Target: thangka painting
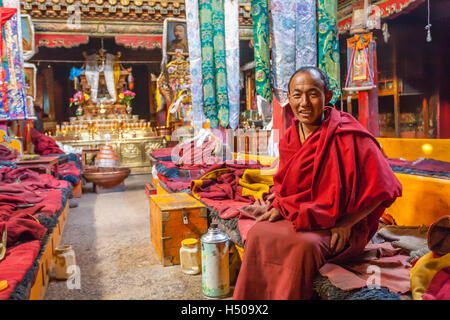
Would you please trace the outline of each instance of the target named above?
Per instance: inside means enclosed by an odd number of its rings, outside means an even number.
[[[351,38],[347,39],[347,61],[348,69],[345,87],[345,90],[350,91],[370,90],[375,86],[374,81],[373,53],[375,49],[375,43],[373,40],[372,33],[361,35],[357,35]]]

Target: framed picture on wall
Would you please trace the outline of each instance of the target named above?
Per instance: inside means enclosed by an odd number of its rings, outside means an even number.
[[[35,53],[36,55],[35,42],[35,36],[34,27],[32,23],[31,16],[27,15],[21,15],[21,19],[22,41],[23,53],[24,59],[25,61],[30,59]]]
[[[167,63],[175,59],[177,55],[181,54],[185,59],[189,56],[187,36],[187,27],[185,19],[172,18],[168,18],[164,20],[163,33],[163,62]]]
[[[25,88],[26,96],[33,97],[31,98],[36,99],[36,81],[37,69],[36,65],[29,63],[24,63],[25,81]]]

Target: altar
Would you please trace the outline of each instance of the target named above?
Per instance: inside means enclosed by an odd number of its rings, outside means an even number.
[[[101,48],[98,53],[88,54],[84,51],[85,63],[81,69],[73,68],[71,72],[71,78],[78,90],[70,100],[70,107],[76,106],[75,116],[70,118],[70,120],[57,125],[53,138],[61,144],[75,148],[82,151],[99,149],[106,144],[110,144],[119,157],[120,167],[129,167],[132,174],[142,174],[151,173],[149,154],[155,149],[165,147],[167,142],[162,129],[132,113],[131,102],[136,94],[130,90],[134,88],[131,68],[127,69],[120,64],[121,52],[114,55]],[[89,164],[96,153],[89,153],[86,160]]]

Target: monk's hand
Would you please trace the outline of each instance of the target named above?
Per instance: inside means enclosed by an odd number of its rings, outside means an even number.
[[[347,225],[349,224],[344,225],[336,224],[334,228],[331,228],[331,236],[330,247],[332,250],[333,248],[335,253],[338,253],[342,251],[345,247],[349,240],[351,233],[352,225]]]
[[[273,201],[275,198],[275,193],[272,193],[272,194],[268,196],[265,202],[266,204],[270,205]]]
[[[281,213],[275,208],[271,208],[271,209],[257,218],[256,222],[264,221],[268,220],[269,222],[273,222],[279,220],[281,217]]]
[[[254,203],[254,204],[247,206],[244,210],[248,213],[256,217],[258,217],[267,211],[267,209],[268,205],[261,199],[258,198]]]

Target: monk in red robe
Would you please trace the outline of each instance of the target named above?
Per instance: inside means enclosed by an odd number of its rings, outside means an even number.
[[[325,262],[339,262],[360,255],[377,230],[380,216],[401,194],[402,188],[390,167],[376,139],[351,115],[326,106],[332,97],[327,76],[320,69],[313,67],[303,67],[293,75],[289,84],[289,103],[295,118],[279,144],[280,161],[278,170],[274,177],[274,193],[268,202],[249,210],[256,218],[256,222],[247,234],[243,261],[234,292],[233,299],[311,299],[313,295],[312,285],[317,272]]]

